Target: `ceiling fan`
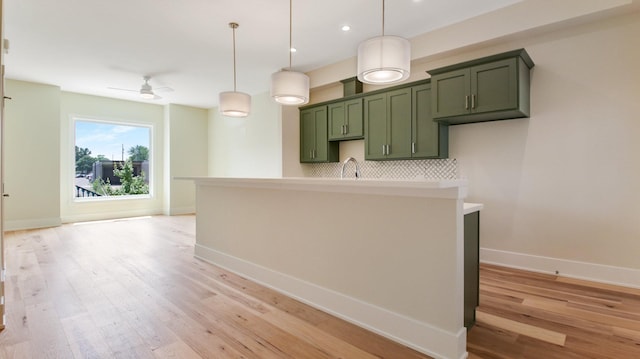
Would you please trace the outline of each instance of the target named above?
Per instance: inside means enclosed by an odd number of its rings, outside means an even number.
[[[108,87],[110,89],[122,91],[134,92],[138,92],[143,99],[152,100],[161,99],[162,97],[156,94],[153,89],[149,82],[151,80],[151,76],[146,75],[142,77],[144,82],[139,90],[127,89],[122,88]],[[156,89],[157,92],[170,92],[174,90],[169,87],[166,86],[157,88]]]

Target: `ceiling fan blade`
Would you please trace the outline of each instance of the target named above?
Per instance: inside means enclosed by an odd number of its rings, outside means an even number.
[[[122,88],[111,87],[107,87],[108,89],[120,91],[137,92],[139,92],[139,90],[128,89]]]
[[[174,89],[168,86],[162,86],[164,87],[153,88],[154,92],[173,92],[174,90]]]

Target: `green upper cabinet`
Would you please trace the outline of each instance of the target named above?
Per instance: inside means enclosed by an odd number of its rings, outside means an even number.
[[[365,139],[365,160],[383,160],[405,158],[411,157],[411,87],[372,95],[364,97]]]
[[[448,126],[434,121],[432,115],[431,90],[431,84],[425,84],[412,87],[412,119],[411,158],[444,158],[448,157]]]
[[[328,142],[327,105],[320,106],[309,108],[300,111],[300,162],[305,163],[328,162],[338,162],[339,147],[337,142]]]
[[[365,96],[364,101],[365,135],[365,160],[382,160],[432,158],[446,158],[448,154],[448,127],[433,121],[431,113],[431,85],[428,83]]]
[[[433,121],[432,110],[432,81],[428,79],[374,91],[366,94],[351,94],[344,98],[307,106],[300,109],[300,162],[306,163],[323,162],[337,162],[339,153],[339,141],[364,138],[365,160],[386,160],[448,158],[448,125]]]
[[[448,124],[458,124],[527,117],[529,116],[530,70],[534,65],[529,56],[524,49],[520,49],[430,71],[433,90],[431,95],[433,119]]]
[[[329,137],[329,141],[341,140],[362,139],[364,134],[363,131],[363,98],[358,98],[342,102],[332,103],[328,105]]]

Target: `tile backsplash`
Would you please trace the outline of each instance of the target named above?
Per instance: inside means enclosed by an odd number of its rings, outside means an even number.
[[[369,161],[359,162],[360,171],[363,178],[388,178],[411,179],[415,178],[442,179],[458,179],[458,174],[457,161],[453,158],[445,159],[415,160],[385,161]],[[318,164],[308,164],[302,166],[306,177],[340,177],[342,163],[320,163]],[[355,172],[355,165],[352,161],[346,165],[345,172],[345,177],[353,177]]]

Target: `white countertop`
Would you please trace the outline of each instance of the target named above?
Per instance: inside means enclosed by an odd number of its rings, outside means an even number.
[[[467,194],[467,180],[460,179],[450,180],[433,180],[421,178],[411,179],[350,179],[303,177],[281,178],[241,178],[219,177],[178,177],[174,179],[185,180],[193,180],[197,185],[231,187],[260,188],[313,191],[348,193],[363,193],[383,195],[392,195],[418,197],[447,198],[464,198]]]
[[[465,202],[463,207],[465,216],[466,215],[475,212],[479,211],[484,208],[483,204],[475,203],[469,203]]]

